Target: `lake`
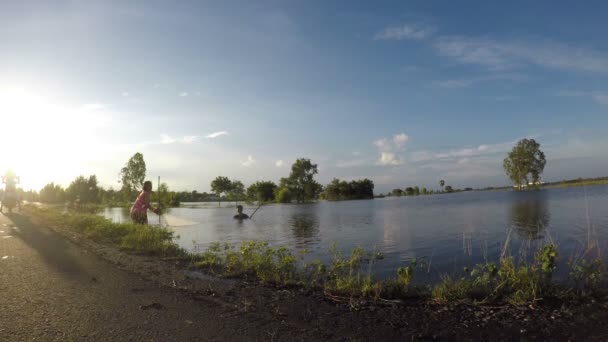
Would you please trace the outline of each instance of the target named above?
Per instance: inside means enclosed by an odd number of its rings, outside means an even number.
[[[307,259],[330,260],[328,249],[336,242],[339,250],[346,254],[359,245],[368,251],[380,251],[384,257],[369,268],[369,272],[379,278],[393,276],[397,268],[416,258],[419,265],[415,278],[419,282],[436,281],[443,273],[456,274],[468,266],[486,261],[497,261],[503,252],[513,256],[518,260],[529,260],[542,245],[552,241],[558,245],[560,266],[565,266],[569,259],[581,257],[590,245],[594,248],[584,256],[596,257],[608,249],[608,186],[561,188],[522,192],[510,191],[477,191],[414,197],[392,197],[382,199],[285,205],[275,204],[262,206],[252,219],[240,222],[232,218],[236,211],[234,203],[223,203],[221,208],[216,203],[187,204],[183,207],[170,209],[169,216],[196,222],[191,226],[170,227],[180,237],[176,240],[182,247],[191,251],[204,251],[209,244],[216,241],[237,243],[241,241],[255,239],[266,240],[272,245],[286,246],[295,251],[308,250]],[[103,215],[115,221],[128,221],[127,210],[118,208],[105,209]],[[258,206],[245,204],[245,213],[251,214]],[[563,277],[567,272],[567,267],[558,267],[558,277]],[[156,221],[158,216],[149,214],[150,221]]]

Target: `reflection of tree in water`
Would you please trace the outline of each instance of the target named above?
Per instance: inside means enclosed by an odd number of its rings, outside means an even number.
[[[543,238],[542,234],[550,222],[550,213],[545,198],[540,196],[526,196],[526,198],[516,199],[513,203],[511,211],[511,220],[518,234],[522,239],[531,240],[537,240]]]
[[[290,221],[293,233],[295,238],[305,240],[311,239],[317,235],[319,230],[319,223],[314,217],[309,214],[308,215],[302,214],[296,214],[292,216]]]

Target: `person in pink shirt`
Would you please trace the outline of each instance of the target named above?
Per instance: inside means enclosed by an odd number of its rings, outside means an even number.
[[[155,208],[151,206],[150,201],[152,190],[152,183],[149,181],[145,181],[142,191],[137,198],[130,211],[130,215],[134,223],[141,224],[148,224],[147,213],[148,208],[157,214],[160,214],[160,208]]]

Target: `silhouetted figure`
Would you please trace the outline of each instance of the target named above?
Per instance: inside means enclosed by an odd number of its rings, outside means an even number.
[[[243,207],[242,205],[238,205],[237,208],[237,213],[238,214],[234,215],[234,219],[242,220],[244,219],[248,219],[249,217],[248,215],[243,213]]]
[[[19,197],[16,186],[20,181],[18,176],[10,169],[9,169],[6,174],[2,177],[2,181],[5,185],[4,195],[0,204],[0,213],[6,206],[8,209],[10,213],[13,207],[18,206],[21,210],[21,205]]]

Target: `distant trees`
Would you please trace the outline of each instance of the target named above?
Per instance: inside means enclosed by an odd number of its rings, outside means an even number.
[[[96,204],[100,201],[99,194],[100,190],[97,183],[97,178],[94,174],[86,178],[83,176],[79,176],[73,181],[71,183],[66,190],[67,199],[72,202],[78,202],[81,204]]]
[[[231,190],[232,184],[232,183],[229,178],[222,176],[218,176],[211,182],[210,187],[211,185],[211,190],[217,195],[218,199],[218,206],[221,206],[221,196],[222,194],[226,194]]]
[[[448,186],[445,186],[445,192],[449,193],[454,192],[454,190],[450,185],[446,185]]]
[[[317,199],[322,190],[322,186],[314,180],[314,175],[318,173],[317,164],[312,164],[310,159],[301,158],[296,160],[292,166],[290,174],[287,178],[281,178],[279,188],[281,189],[288,189],[291,197],[300,203]]]
[[[44,186],[40,191],[40,202],[44,203],[53,204],[65,203],[65,190],[59,185],[53,183],[49,183]]]
[[[398,197],[403,195],[403,190],[402,190],[398,188],[394,189],[393,189],[390,194],[393,196],[398,196]]]
[[[121,178],[122,188],[123,193],[130,199],[133,195],[133,194],[138,192],[142,189],[146,174],[146,164],[143,157],[143,154],[137,152],[128,160],[126,164],[121,170],[119,174]]]
[[[342,181],[338,179],[333,179],[331,183],[326,186],[323,192],[323,198],[330,200],[342,200],[365,199],[373,199],[373,193],[374,185],[372,181],[368,179],[354,180],[350,182]]]
[[[506,174],[513,183],[521,190],[522,184],[523,182],[526,186],[530,183],[528,177],[532,177],[532,184],[535,185],[540,181],[540,176],[544,169],[546,162],[545,155],[540,149],[540,144],[533,139],[522,139],[514,146],[512,150],[503,161],[503,167]]]
[[[268,181],[259,181],[250,185],[247,189],[246,193],[248,201],[257,201],[261,203],[264,202],[270,202],[275,200],[275,192],[278,186],[274,182]]]
[[[279,203],[291,203],[292,201],[292,197],[291,193],[289,189],[284,187],[285,188],[279,188],[277,191],[276,198],[276,202]]]
[[[444,181],[443,179],[439,181],[439,184],[443,192],[444,189],[445,181],[445,179]]]
[[[228,192],[228,197],[232,200],[238,203],[239,200],[243,200],[245,197],[245,189],[244,185],[241,181],[235,180],[231,182],[231,186]]]

